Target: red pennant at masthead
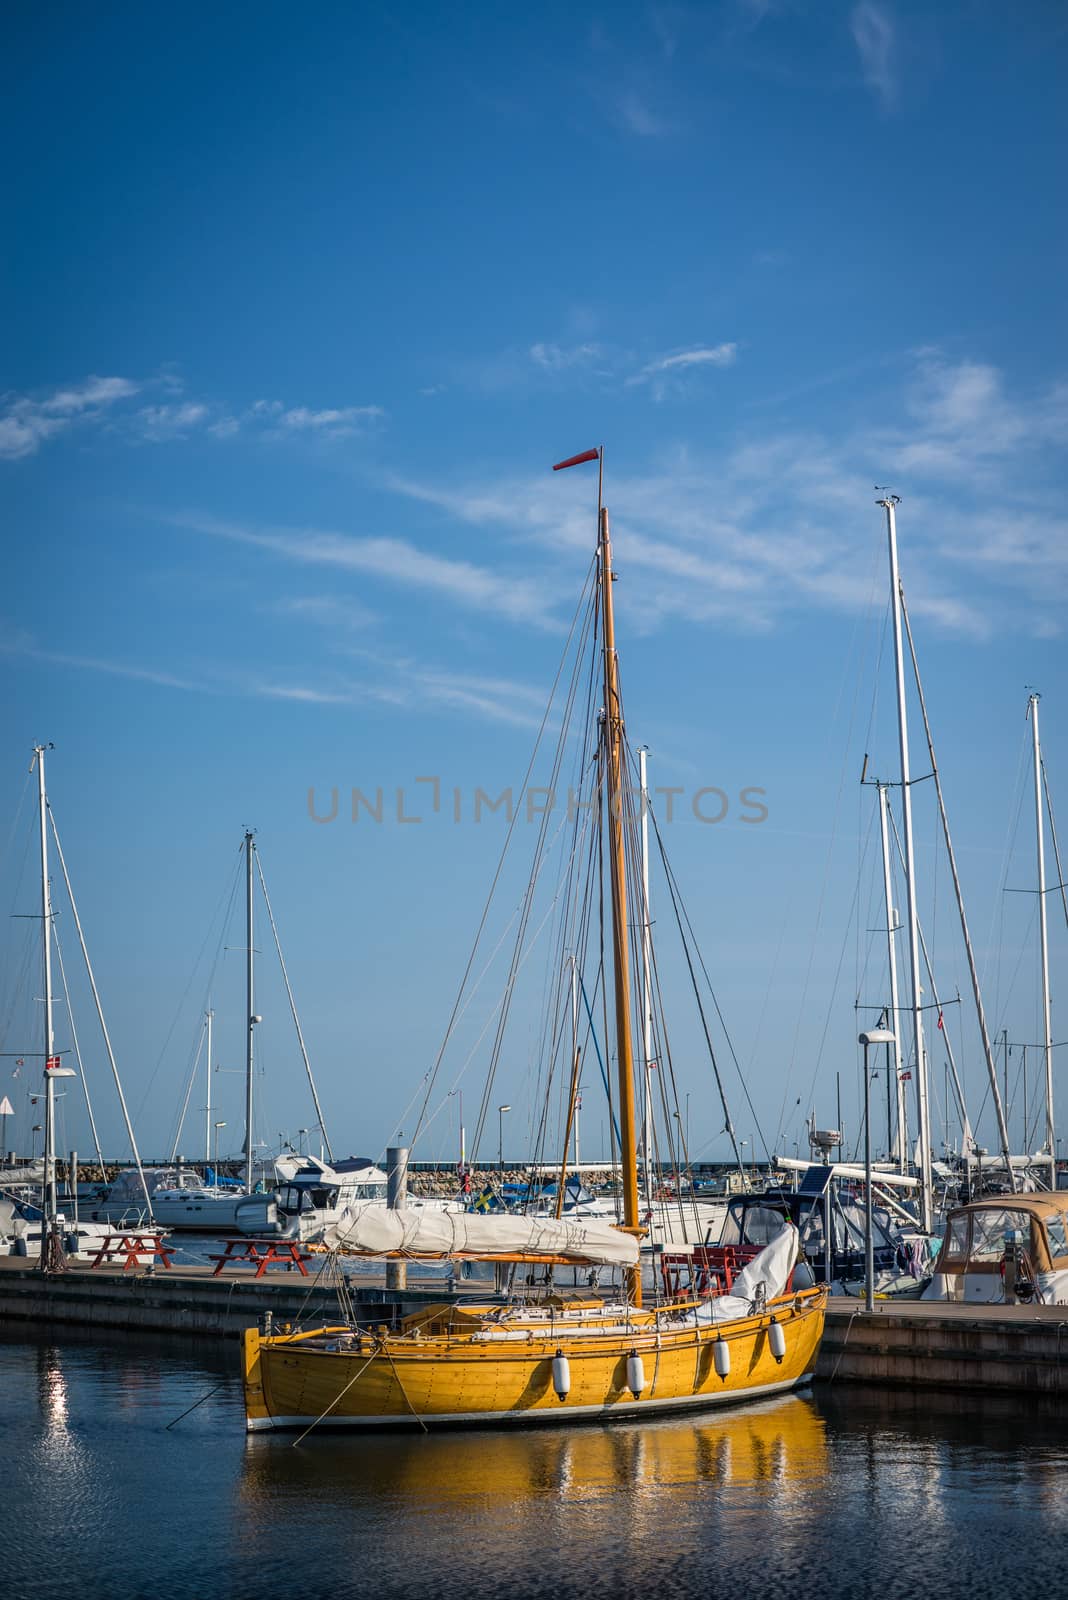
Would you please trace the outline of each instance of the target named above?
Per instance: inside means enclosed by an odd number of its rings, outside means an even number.
[[[591,449],[555,464],[552,470],[557,471],[588,462],[598,460],[600,453],[599,449]]]

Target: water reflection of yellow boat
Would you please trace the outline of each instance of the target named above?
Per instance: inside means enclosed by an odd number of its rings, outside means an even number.
[[[824,1421],[810,1400],[789,1395],[697,1419],[660,1419],[621,1428],[539,1429],[521,1434],[505,1431],[377,1440],[372,1454],[340,1448],[330,1461],[329,1479],[339,1497],[352,1493],[412,1497],[425,1504],[477,1500],[484,1504],[507,1503],[512,1510],[528,1498],[566,1493],[570,1501],[593,1499],[621,1490],[654,1493],[697,1484],[732,1488],[817,1480],[828,1471]],[[306,1453],[275,1449],[266,1441],[250,1441],[244,1472],[244,1493],[251,1498],[274,1498],[283,1480],[301,1476],[309,1469]],[[321,1479],[323,1458],[316,1452],[316,1476]]]

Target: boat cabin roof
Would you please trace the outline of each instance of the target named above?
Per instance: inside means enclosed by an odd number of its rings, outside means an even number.
[[[948,1214],[944,1240],[935,1271],[944,1274],[1000,1271],[1007,1234],[1019,1233],[1035,1272],[1045,1272],[1068,1269],[1068,1195],[1054,1192],[988,1197],[955,1209]]]

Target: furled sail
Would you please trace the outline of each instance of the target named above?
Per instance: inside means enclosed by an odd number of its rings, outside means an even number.
[[[369,1255],[408,1254],[442,1256],[495,1256],[510,1255],[555,1256],[588,1264],[634,1266],[639,1260],[639,1240],[607,1223],[581,1218],[571,1220],[517,1215],[483,1215],[466,1212],[400,1211],[369,1202],[349,1207],[324,1233],[324,1242],[331,1248],[341,1247]]]

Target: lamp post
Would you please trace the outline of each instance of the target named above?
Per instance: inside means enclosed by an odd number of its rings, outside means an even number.
[[[503,1200],[504,1173],[503,1162],[503,1115],[511,1110],[511,1106],[508,1104],[498,1106],[499,1126],[499,1161],[500,1179],[502,1191],[502,1202]]]
[[[875,1045],[890,1045],[896,1042],[895,1034],[886,1028],[876,1028],[861,1033],[858,1038],[864,1052],[864,1136],[866,1196],[865,1201],[865,1309],[867,1313],[874,1313],[874,1260],[870,1108],[870,1077],[868,1055],[869,1047]]]
[[[42,1124],[35,1124],[32,1128],[32,1133],[33,1137],[31,1141],[31,1161],[35,1161],[36,1157],[36,1135],[42,1131]]]
[[[310,1130],[306,1127],[298,1128],[299,1154],[306,1155],[306,1146],[305,1141]]]
[[[219,1131],[226,1126],[226,1121],[215,1121],[213,1125],[214,1127],[214,1174],[216,1185],[218,1182],[218,1153]]]

